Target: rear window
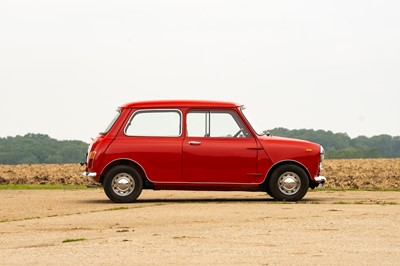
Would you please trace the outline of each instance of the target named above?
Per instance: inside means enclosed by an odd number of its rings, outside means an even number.
[[[112,127],[116,121],[119,117],[121,113],[121,110],[118,109],[114,115],[113,119],[111,121],[104,131],[100,132],[100,134],[106,134]]]
[[[176,137],[181,135],[182,116],[179,110],[144,110],[135,112],[127,125],[125,129],[125,134],[128,136],[140,136],[163,137]]]

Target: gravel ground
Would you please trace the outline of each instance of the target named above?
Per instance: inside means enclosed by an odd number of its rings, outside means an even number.
[[[227,192],[149,191],[145,190],[135,204],[115,204],[108,200],[101,189],[85,190],[0,190],[2,203],[0,215],[0,265],[93,265],[211,265],[308,265],[312,264],[335,265],[397,265],[400,260],[400,192],[342,191],[310,191],[303,200],[297,203],[276,202],[263,193]]]

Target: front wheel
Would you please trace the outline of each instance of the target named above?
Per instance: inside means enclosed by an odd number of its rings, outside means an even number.
[[[139,173],[134,168],[124,165],[120,165],[113,168],[106,174],[103,185],[104,186],[104,190],[109,199],[117,203],[129,203],[135,201],[139,196],[143,188],[143,182],[141,177]]]
[[[289,164],[278,167],[272,174],[268,183],[271,196],[277,200],[296,201],[301,200],[305,195],[309,187],[309,179],[306,173],[300,166]]]

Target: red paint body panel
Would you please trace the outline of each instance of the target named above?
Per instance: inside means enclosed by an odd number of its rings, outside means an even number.
[[[319,165],[320,149],[320,145],[315,143],[310,142],[296,139],[263,136],[259,138],[259,139],[264,148],[267,152],[270,158],[275,164],[284,161],[294,161],[300,163],[308,172],[310,177],[313,179],[319,174]]]
[[[256,139],[250,138],[186,138],[183,145],[183,178],[185,182],[236,183],[256,183],[255,176],[250,174],[257,173],[257,150],[251,149],[257,147]],[[196,141],[202,143],[199,145],[189,145],[190,141]]]
[[[241,105],[235,103],[211,101],[149,101],[128,103],[120,107],[120,115],[108,132],[100,134],[93,142],[89,148],[89,152],[96,152],[95,159],[87,164],[86,173],[92,173],[95,181],[101,182],[105,175],[112,165],[120,163],[129,163],[141,169],[153,189],[215,190],[242,190],[251,191],[260,190],[260,186],[264,182],[275,165],[286,162],[291,162],[302,166],[308,174],[312,182],[319,173],[320,155],[320,145],[308,141],[257,135],[248,123],[240,110]],[[246,132],[246,136],[240,137],[199,137],[187,136],[186,123],[187,113],[194,110],[225,110],[236,113]],[[139,110],[178,110],[181,115],[181,134],[177,136],[126,136],[125,130],[133,114]]]
[[[110,146],[104,157],[103,162],[109,162],[117,160],[120,158],[126,158],[138,163],[144,170],[148,179],[152,182],[181,182],[182,180],[181,172],[182,158],[182,139],[178,138],[163,138],[141,137],[120,137],[118,136]]]

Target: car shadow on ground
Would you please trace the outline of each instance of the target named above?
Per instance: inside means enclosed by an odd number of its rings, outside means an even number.
[[[181,204],[194,203],[263,203],[268,202],[266,203],[287,204],[303,204],[315,202],[315,200],[307,199],[303,199],[300,201],[295,202],[287,201],[278,201],[272,198],[246,198],[240,197],[242,198],[184,198],[164,199],[160,198],[140,199],[140,198],[135,201],[131,203],[115,203],[108,199],[88,200],[83,200],[83,202],[90,204],[126,204],[130,205],[141,204],[146,203],[144,204],[150,203],[154,204],[156,203],[160,204],[169,203],[177,203]]]

